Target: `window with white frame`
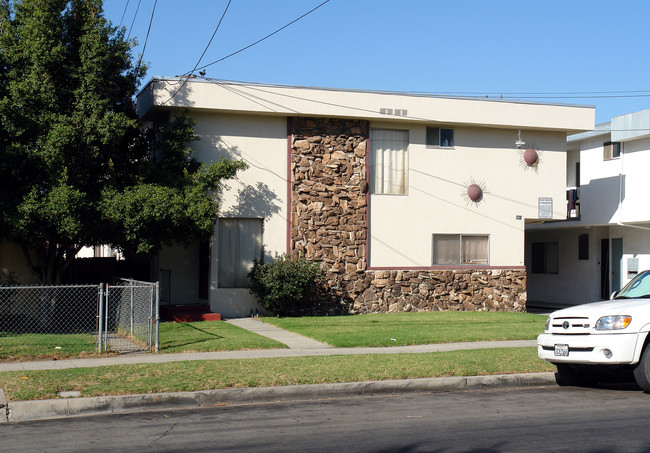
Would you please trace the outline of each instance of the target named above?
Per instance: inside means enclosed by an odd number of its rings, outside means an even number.
[[[621,148],[621,142],[613,142],[609,141],[604,143],[603,147],[604,149],[604,160],[609,160],[616,159],[620,158]]]
[[[489,235],[483,235],[443,234],[433,234],[433,265],[470,265],[474,264],[489,265]]]
[[[250,284],[248,274],[253,266],[255,259],[261,260],[263,251],[262,233],[263,227],[263,219],[255,218],[251,219],[237,218],[219,218],[218,223],[218,288],[248,288]]]
[[[369,155],[370,165],[370,187],[371,193],[380,194],[407,194],[408,182],[408,131],[396,130],[372,129],[370,135],[370,151]]]
[[[426,130],[426,147],[454,147],[454,130],[449,128],[427,127]]]

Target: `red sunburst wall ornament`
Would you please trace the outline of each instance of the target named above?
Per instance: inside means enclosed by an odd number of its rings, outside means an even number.
[[[533,166],[537,164],[539,159],[539,157],[537,151],[533,148],[528,148],[524,151],[523,158],[525,163],[529,166]]]
[[[488,193],[487,188],[484,182],[477,182],[472,178],[470,182],[465,182],[464,185],[466,189],[461,195],[465,200],[468,205],[473,204],[477,206],[484,201],[484,195]]]
[[[524,149],[517,150],[519,151],[520,166],[525,170],[531,169],[535,172],[537,172],[542,161],[542,156],[543,152],[539,150],[535,144],[530,144]]]
[[[475,183],[470,185],[467,189],[467,195],[469,199],[473,202],[478,202],[482,199],[483,195],[483,191],[481,187],[477,184],[476,185]]]

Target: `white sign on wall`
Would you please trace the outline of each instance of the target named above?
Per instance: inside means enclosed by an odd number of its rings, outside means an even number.
[[[538,197],[538,218],[543,219],[553,219],[553,201],[552,197]]]

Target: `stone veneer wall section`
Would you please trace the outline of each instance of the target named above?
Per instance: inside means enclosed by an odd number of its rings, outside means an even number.
[[[367,183],[365,179],[366,171],[366,140],[368,132],[368,122],[340,119],[302,118],[292,118],[291,123],[292,142],[291,147],[291,251],[307,258],[324,262],[327,266],[330,286],[340,291],[337,276],[362,274],[366,267],[366,243],[367,239],[366,204]]]
[[[368,121],[322,118],[290,118],[291,209],[290,251],[307,259],[322,261],[327,267],[327,284],[343,304],[338,308],[350,313],[396,312],[450,310],[526,311],[526,270],[464,270],[367,270],[367,246],[368,232],[367,213],[366,148],[369,126]]]

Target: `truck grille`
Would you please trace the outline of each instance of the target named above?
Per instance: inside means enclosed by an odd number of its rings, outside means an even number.
[[[559,317],[551,319],[551,333],[558,335],[585,335],[589,334],[589,330],[591,327],[590,319],[586,317]]]

